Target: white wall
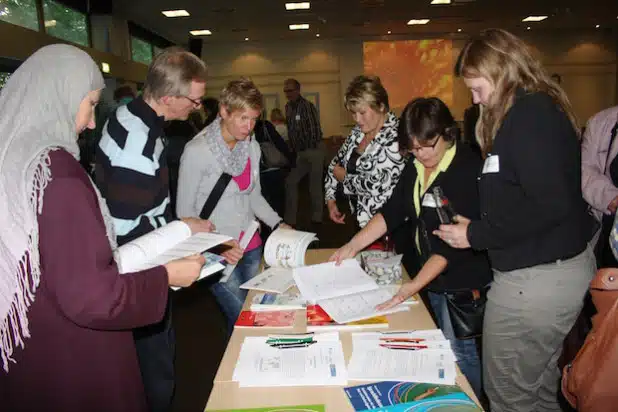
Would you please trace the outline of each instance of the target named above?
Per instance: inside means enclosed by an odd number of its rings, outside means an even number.
[[[343,40],[313,39],[307,42],[293,41],[282,41],[263,43],[204,44],[202,56],[210,68],[209,95],[216,96],[227,81],[243,76],[251,77],[264,94],[277,93],[282,109],[286,101],[282,91],[284,80],[289,77],[297,78],[301,83],[303,92],[318,92],[320,96],[320,111],[324,136],[347,134],[352,121],[343,107],[343,96],[350,79],[363,72],[362,40]],[[591,115],[618,102],[617,91],[616,55],[618,50],[617,39],[609,32],[599,32],[576,34],[565,33],[552,34],[527,34],[524,38],[532,47],[551,73],[556,72],[562,76],[563,85],[570,98],[582,126]],[[470,103],[470,95],[460,79],[454,82],[454,101],[452,109],[456,118],[461,119],[465,109]],[[465,41],[453,40],[453,64]]]

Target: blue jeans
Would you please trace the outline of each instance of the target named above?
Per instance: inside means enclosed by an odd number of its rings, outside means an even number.
[[[477,397],[480,398],[482,390],[481,363],[476,343],[476,339],[457,339],[454,333],[447,306],[446,298],[444,294],[436,293],[429,291],[428,296],[439,327],[443,332],[446,338],[450,341],[452,349],[457,359],[457,364],[469,382]]]
[[[250,251],[246,252],[236,266],[227,282],[218,282],[211,286],[211,290],[223,313],[226,318],[228,337],[232,334],[235,323],[241,311],[247,295],[247,291],[238,287],[257,275],[262,256],[262,246],[261,246]]]

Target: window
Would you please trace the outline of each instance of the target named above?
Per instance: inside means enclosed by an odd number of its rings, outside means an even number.
[[[0,90],[3,88],[12,73],[0,71]]]
[[[148,42],[137,37],[131,36],[131,48],[132,60],[138,62],[142,63],[147,65],[151,63],[153,58],[153,46]]]
[[[0,0],[0,19],[9,23],[21,26],[30,29],[38,31],[39,30],[39,26],[37,13],[36,0]]]
[[[53,0],[43,0],[43,8],[45,29],[48,34],[83,46],[89,46],[89,41],[87,21],[87,16],[82,13]]]

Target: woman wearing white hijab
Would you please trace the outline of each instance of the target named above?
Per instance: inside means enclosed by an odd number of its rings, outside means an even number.
[[[195,280],[203,263],[203,257],[191,257],[141,272],[120,276],[112,254],[115,243],[111,222],[105,204],[78,162],[77,135],[86,128],[94,128],[94,110],[104,84],[100,71],[88,54],[73,46],[52,45],[42,48],[25,61],[11,77],[0,95],[0,350],[0,409],[10,411],[146,411],[146,404],[131,329],[161,320],[166,305],[168,285],[187,286]]]

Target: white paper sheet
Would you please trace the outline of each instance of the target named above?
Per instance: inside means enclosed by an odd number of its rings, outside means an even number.
[[[353,334],[353,352],[348,365],[348,376],[349,380],[374,381],[389,380],[418,382],[453,385],[456,377],[456,359],[451,349],[435,349],[405,350],[389,349],[380,346],[380,337],[394,337],[398,336],[415,337],[424,336],[416,332],[410,333],[403,333],[395,334],[375,332],[369,332]],[[431,347],[451,347],[447,341],[432,340]],[[424,335],[426,339],[434,339],[439,336],[434,331]]]
[[[399,305],[387,310],[377,311],[374,307],[392,298],[392,295],[388,289],[380,288],[367,291],[318,301],[319,305],[338,323],[346,323],[371,318],[371,317],[409,310],[409,306],[405,305]]]
[[[315,334],[316,343],[307,347],[302,348],[284,349],[274,348],[265,343],[268,337],[246,337],[241,348],[239,358],[233,376],[233,380],[238,382],[240,387],[313,386],[347,385],[347,375],[342,347],[337,333]]]
[[[250,289],[275,293],[283,293],[295,284],[292,274],[292,269],[272,267],[264,271],[240,286],[241,289]]]
[[[361,267],[357,260],[353,259],[347,259],[338,266],[333,262],[301,267],[293,269],[293,276],[299,290],[305,299],[310,302],[315,303],[322,300],[369,290],[378,289],[378,285]]]

